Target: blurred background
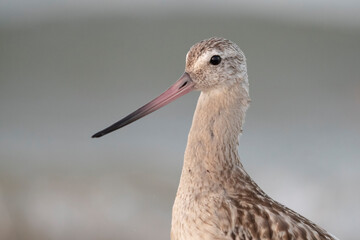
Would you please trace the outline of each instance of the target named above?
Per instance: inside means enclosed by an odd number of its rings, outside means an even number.
[[[91,135],[116,121],[159,94],[183,74],[186,52],[196,42],[212,36],[221,36],[236,42],[247,56],[252,103],[248,112],[239,151],[245,168],[260,186],[273,198],[302,214],[340,238],[349,240],[358,239],[360,207],[360,46],[360,2],[353,0],[336,1],[310,0],[289,2],[279,1],[166,1],[90,1],[4,0],[0,4],[0,240],[45,239],[61,240],[66,239],[169,239],[172,206],[180,176],[184,151],[195,105],[199,92],[194,92],[151,115],[121,130],[100,139],[90,139]]]

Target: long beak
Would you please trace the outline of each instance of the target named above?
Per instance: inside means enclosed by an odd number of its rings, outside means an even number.
[[[163,93],[148,103],[119,121],[99,132],[93,135],[92,138],[98,138],[116,130],[125,126],[147,115],[168,104],[178,98],[188,93],[194,89],[194,84],[188,73],[185,72],[172,86]]]

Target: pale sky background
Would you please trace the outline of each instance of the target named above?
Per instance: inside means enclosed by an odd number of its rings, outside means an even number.
[[[119,1],[111,0],[98,1],[94,0],[79,0],[75,1],[69,0],[56,1],[40,0],[24,0],[10,1],[2,0],[0,3],[0,24],[21,24],[25,22],[30,23],[52,19],[65,19],[69,17],[82,17],[88,15],[111,15],[142,16],[166,16],[176,13],[181,15],[194,14],[206,15],[209,14],[215,14],[233,16],[254,16],[267,19],[275,19],[283,21],[292,21],[304,23],[321,24],[338,27],[353,28],[360,29],[360,1],[354,0],[333,1],[325,0],[301,0],[291,1],[275,0],[271,1],[267,0],[251,1],[252,0],[239,1],[235,0],[211,1],[202,0],[198,1],[186,0],[182,1],[170,0],[172,1],[154,0],[150,1],[146,0],[135,1],[129,0],[123,0]]]

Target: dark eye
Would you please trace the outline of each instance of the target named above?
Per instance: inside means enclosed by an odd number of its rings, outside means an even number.
[[[219,55],[215,55],[213,56],[212,56],[210,60],[210,64],[214,65],[218,65],[221,61],[221,57]]]

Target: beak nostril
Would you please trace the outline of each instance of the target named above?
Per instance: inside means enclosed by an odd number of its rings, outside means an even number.
[[[186,86],[188,82],[187,80],[186,82],[185,82],[181,85],[179,89],[180,89]]]

